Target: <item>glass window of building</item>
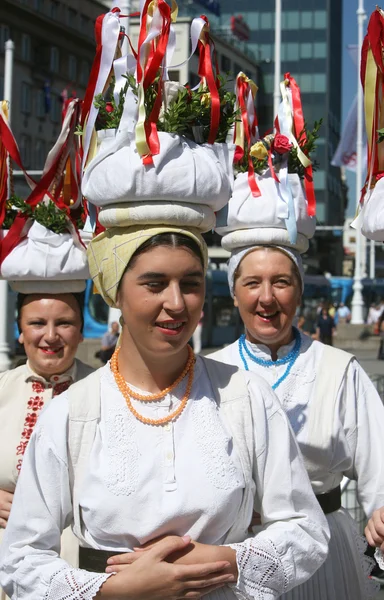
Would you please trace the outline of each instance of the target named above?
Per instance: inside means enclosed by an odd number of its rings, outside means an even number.
[[[298,74],[297,79],[297,81],[301,89],[302,94],[303,93],[307,93],[312,91],[312,75],[310,74]]]
[[[273,48],[272,44],[261,44],[259,47],[261,54],[261,59],[264,60],[271,60],[273,57]]]
[[[290,42],[286,44],[286,54],[284,58],[286,60],[291,61],[295,61],[299,60],[299,44],[294,42]]]
[[[45,153],[45,144],[44,140],[40,139],[39,138],[36,142],[35,155],[35,168],[37,169],[41,169],[44,167],[44,163],[46,158]]]
[[[249,12],[247,15],[246,19],[247,23],[251,30],[259,29],[260,25],[260,13],[256,12]]]
[[[50,17],[53,19],[58,19],[59,13],[59,2],[56,0],[51,0],[50,5]]]
[[[73,55],[69,55],[68,58],[68,76],[71,81],[72,82],[76,80],[77,74],[77,60],[75,56]]]
[[[80,83],[85,86],[87,85],[90,71],[89,63],[88,62],[83,60],[81,64],[80,77]]]
[[[314,18],[313,27],[316,29],[326,29],[327,27],[327,15],[326,11],[314,11]]]
[[[44,118],[45,116],[45,93],[43,89],[40,89],[36,91],[36,116],[39,118]]]
[[[81,15],[80,18],[80,27],[82,34],[86,35],[90,35],[91,31],[90,23],[90,19],[86,16],[85,15]]]
[[[323,73],[317,73],[313,74],[313,91],[316,93],[324,93],[326,90],[326,75]]]
[[[326,207],[325,203],[321,203],[317,202],[316,209],[316,216],[317,220],[319,223],[323,223],[326,222]]]
[[[273,29],[274,25],[274,13],[270,12],[266,12],[264,13],[260,13],[260,29]]]
[[[59,72],[60,64],[60,60],[59,49],[56,47],[52,46],[50,50],[50,69],[53,73],[57,73]]]
[[[8,26],[1,23],[0,28],[0,52],[4,52],[5,50],[5,42],[9,40],[11,36],[10,35],[10,30]]]
[[[77,12],[73,9],[72,8],[68,8],[67,13],[67,24],[71,27],[75,28],[77,24]]]
[[[30,114],[31,112],[31,85],[25,82],[21,82],[21,111],[25,114]]]
[[[326,58],[327,52],[326,42],[316,42],[313,44],[314,50],[313,58],[317,58],[322,59]]]
[[[313,175],[314,185],[315,189],[325,189],[326,181],[326,175],[324,170],[316,170],[318,171],[314,171]]]
[[[20,152],[22,161],[25,168],[30,168],[31,154],[31,140],[30,136],[23,134],[20,139]]]
[[[285,26],[284,28],[288,30],[295,30],[300,28],[300,13],[297,11],[286,11]]]
[[[31,59],[31,38],[29,34],[27,34],[23,33],[21,37],[21,56],[23,61],[29,62]]]
[[[311,43],[301,43],[300,46],[300,58],[303,59],[309,59],[313,57],[313,44]]]
[[[272,74],[268,74],[263,76],[263,80],[264,88],[265,93],[269,94],[273,92],[274,86],[274,75]]]
[[[51,121],[55,123],[59,123],[61,119],[62,106],[58,96],[56,95],[52,95],[51,100]]]
[[[231,61],[229,57],[223,54],[221,56],[221,70],[225,73],[230,73],[231,71]]]
[[[34,7],[37,11],[42,12],[44,9],[44,0],[34,0]]]
[[[1,75],[0,78],[0,98],[3,98],[4,96],[4,76]]]
[[[313,26],[313,12],[311,11],[302,11],[301,14],[301,28],[307,29],[311,29]]]

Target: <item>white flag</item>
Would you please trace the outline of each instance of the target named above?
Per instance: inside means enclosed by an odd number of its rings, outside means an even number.
[[[357,151],[357,94],[347,116],[339,143],[331,162],[332,166],[343,167],[351,171],[356,171]],[[364,130],[363,135],[363,141],[365,147],[366,145],[366,135]],[[364,157],[363,166],[366,167],[366,151],[363,154]]]

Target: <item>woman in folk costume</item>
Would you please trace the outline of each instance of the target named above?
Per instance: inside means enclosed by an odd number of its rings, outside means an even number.
[[[299,89],[288,73],[282,87],[283,99],[276,124],[278,132],[254,145],[249,153],[257,158],[253,166],[260,172],[252,181],[258,193],[253,194],[247,183],[247,174],[240,174],[235,181],[233,195],[226,210],[217,217],[217,231],[221,234],[223,247],[231,251],[228,270],[228,280],[232,296],[245,325],[245,335],[211,357],[262,376],[274,389],[288,417],[301,449],[314,492],[327,518],[331,534],[329,556],[320,569],[305,583],[284,594],[283,598],[313,600],[361,600],[369,597],[373,591],[368,577],[370,570],[369,559],[364,555],[365,543],[358,535],[354,521],[341,506],[340,484],[344,476],[356,480],[359,500],[368,518],[384,499],[384,448],[382,432],[384,409],[376,390],[366,374],[352,355],[325,345],[298,331],[293,325],[296,311],[301,302],[304,284],[303,266],[300,254],[308,249],[308,239],[315,233],[314,201],[308,152],[313,142],[313,133],[306,137],[303,121],[298,118],[302,113]],[[300,180],[299,173],[304,175],[304,186]]]
[[[224,143],[233,115],[233,100],[213,75],[207,20],[195,19],[192,28],[200,39],[202,85],[196,91],[181,88],[171,97],[163,80],[168,36],[174,36],[170,6],[160,0],[151,5],[151,19],[143,6],[136,78],[129,75],[123,94],[106,96],[113,108],[107,112],[104,98],[96,96],[104,127],[116,123],[118,128],[98,132],[98,151],[86,168],[82,189],[88,200],[101,207],[99,219],[108,229],[92,240],[88,249],[90,269],[95,285],[109,305],[121,308],[123,325],[121,344],[109,363],[53,401],[40,418],[28,446],[1,555],[1,583],[14,598],[36,599],[115,598],[230,598],[248,596],[270,600],[312,575],[327,555],[327,525],[312,492],[288,422],[271,388],[258,377],[195,355],[187,343],[200,318],[205,292],[204,278],[207,266],[207,248],[201,234],[214,226],[214,212],[226,204],[232,192],[231,147]],[[80,542],[80,569],[74,569],[58,556],[61,529],[71,523]],[[113,10],[103,18],[99,57],[106,78],[105,51],[115,47],[119,36],[119,10]],[[254,536],[248,533],[254,507],[261,512],[265,530]],[[120,128],[113,111],[135,118],[135,128]],[[113,50],[115,89],[119,84],[118,69],[122,61]],[[159,65],[146,83],[144,79],[155,59]],[[92,95],[106,87],[101,75]],[[84,161],[86,161],[88,132],[86,128]],[[198,115],[205,124],[194,126]],[[92,110],[87,127],[92,126]]]
[[[2,255],[1,274],[3,278],[8,279],[13,290],[17,292],[19,340],[24,346],[27,357],[26,364],[0,374],[0,452],[2,458],[0,472],[0,516],[1,538],[6,527],[25,451],[42,408],[74,382],[88,376],[94,370],[74,357],[82,339],[83,319],[83,292],[89,275],[85,250],[78,241],[74,244],[73,235],[66,230],[74,227],[64,211],[58,209],[52,193],[49,200],[47,195],[35,209],[29,197],[25,202],[13,195],[7,202],[7,196],[2,194]],[[9,154],[13,156],[17,162],[21,166],[16,144],[7,124],[4,105],[0,112],[2,148],[2,165],[6,167]],[[63,539],[62,555],[73,565],[78,565],[78,544],[69,529]],[[79,108],[77,100],[69,108],[63,131],[72,121],[72,134]],[[41,183],[34,188],[35,196],[43,194],[44,188],[48,191],[46,169]],[[47,159],[47,164],[55,165],[56,146]],[[55,186],[58,193],[60,186],[60,173],[56,168]],[[1,591],[0,598],[6,598],[5,594]],[[4,181],[6,186],[9,178],[5,176]],[[60,164],[64,163],[60,152]]]
[[[369,239],[384,242],[384,204],[383,200],[384,168],[383,143],[384,109],[382,89],[384,65],[383,60],[384,32],[384,11],[377,6],[370,18],[366,36],[363,43],[361,61],[361,80],[364,92],[365,120],[367,131],[368,153],[367,178],[365,184],[361,210],[355,222],[356,229],[361,227],[362,233]],[[370,545],[376,548],[375,557],[381,569],[384,570],[384,501],[373,513],[365,530],[365,534]]]

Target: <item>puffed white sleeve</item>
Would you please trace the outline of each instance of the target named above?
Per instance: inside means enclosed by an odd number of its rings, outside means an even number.
[[[370,518],[374,510],[384,506],[384,407],[375,387],[358,362],[354,360],[350,363],[341,389],[339,393],[340,397],[339,406],[340,418],[343,424],[343,431],[351,458],[351,467],[344,472],[346,476],[357,481],[357,489],[358,499],[364,510],[366,517]]]
[[[72,508],[67,456],[68,402],[66,392],[52,400],[40,416],[28,445],[16,489],[10,516],[1,546],[0,555],[0,584],[12,599],[23,600],[76,600],[80,597],[84,600],[91,600],[109,575],[88,572],[84,570],[73,568],[59,557],[61,532],[72,522]]]
[[[296,440],[284,412],[271,388],[263,381],[249,373],[249,390],[251,395],[254,437],[254,458],[253,476],[256,486],[255,510],[260,512],[263,528],[260,532],[241,543],[229,545],[235,549],[239,576],[236,587],[240,595],[259,599],[272,600],[310,578],[326,559],[328,551],[329,531],[327,522],[311,487]]]

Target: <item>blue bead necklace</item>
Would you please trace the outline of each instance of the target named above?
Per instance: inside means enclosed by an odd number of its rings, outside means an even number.
[[[266,367],[277,366],[287,364],[287,368],[281,377],[271,386],[274,391],[288,376],[300,353],[301,347],[301,336],[299,332],[295,327],[293,331],[295,339],[295,344],[291,351],[284,357],[275,361],[260,358],[252,354],[246,343],[245,334],[241,335],[238,341],[239,353],[246,371],[249,371],[248,363],[245,356],[244,351],[250,359],[260,366]]]

